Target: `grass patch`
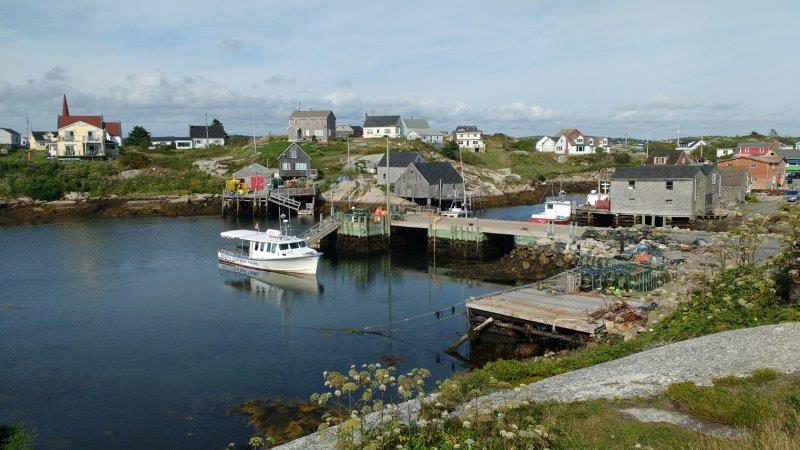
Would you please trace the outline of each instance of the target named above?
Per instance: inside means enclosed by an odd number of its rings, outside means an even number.
[[[646,399],[618,400],[595,400],[571,403],[545,402],[511,406],[497,411],[483,410],[479,407],[457,418],[443,417],[441,407],[433,406],[423,411],[422,419],[411,427],[394,422],[366,432],[367,439],[363,442],[339,441],[340,447],[347,448],[390,449],[399,447],[412,449],[435,448],[529,448],[586,449],[681,448],[689,449],[796,448],[800,445],[796,438],[800,432],[800,413],[792,405],[800,395],[800,378],[780,375],[768,369],[758,371],[734,384],[722,383],[704,387],[685,382],[671,385],[666,394]],[[700,420],[749,430],[749,436],[736,440],[716,438],[668,424],[658,423],[643,423],[622,414],[621,410],[633,406],[667,409],[674,407]]]

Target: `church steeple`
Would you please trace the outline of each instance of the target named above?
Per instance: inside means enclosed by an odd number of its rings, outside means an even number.
[[[64,116],[69,116],[69,111],[66,96],[64,93],[63,98],[62,107],[62,111],[61,115]]]

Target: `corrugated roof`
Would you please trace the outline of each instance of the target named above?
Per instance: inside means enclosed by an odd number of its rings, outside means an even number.
[[[447,183],[456,184],[463,183],[463,179],[461,176],[449,162],[427,162],[425,163],[415,163],[414,165],[420,173],[430,185],[435,185],[440,183]]]
[[[332,110],[296,110],[291,113],[290,118],[325,118],[329,115],[332,114]]]
[[[400,116],[396,115],[389,115],[387,116],[366,116],[365,120],[364,127],[378,127],[393,126],[397,126]]]
[[[417,152],[390,151],[389,167],[406,167],[415,161],[419,157],[421,157],[421,153]],[[385,153],[378,164],[378,165],[384,167],[386,166],[386,158]]]
[[[679,179],[694,178],[698,172],[704,172],[703,166],[676,166],[654,165],[644,165],[642,166],[617,168],[612,175],[612,179]]]

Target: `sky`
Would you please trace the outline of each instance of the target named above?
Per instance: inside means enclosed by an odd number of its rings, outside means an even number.
[[[107,121],[122,120],[124,133],[139,124],[155,135],[188,135],[187,124],[218,118],[230,133],[253,134],[254,124],[258,135],[286,132],[289,114],[296,108],[333,110],[339,123],[361,124],[365,113],[427,118],[433,127],[448,131],[461,124],[474,124],[486,132],[523,136],[553,134],[559,129],[575,127],[590,135],[666,138],[682,135],[738,134],[775,129],[784,136],[800,134],[800,0],[595,1],[553,0],[507,1],[247,1],[29,1],[3,0],[0,28],[0,125],[25,132],[27,115],[34,130],[54,129],[63,94],[67,95],[71,114],[102,114]]]

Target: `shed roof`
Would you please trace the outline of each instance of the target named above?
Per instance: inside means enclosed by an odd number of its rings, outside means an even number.
[[[654,164],[654,159],[659,158],[666,157],[667,159],[666,165],[674,165],[678,163],[686,154],[682,150],[660,149],[654,149],[649,152],[645,164],[651,165]]]
[[[430,127],[426,119],[405,118],[401,120],[403,120],[404,126],[410,129],[423,129],[430,128]]]
[[[415,128],[410,131],[416,133],[420,136],[441,136],[444,134],[438,130],[428,127],[430,128]]]
[[[449,162],[428,162],[424,163],[414,163],[413,165],[430,185],[439,184],[441,179],[441,183],[456,184],[463,183],[463,179],[461,176]]]
[[[612,179],[616,180],[637,179],[685,179],[694,178],[698,172],[707,173],[703,166],[676,166],[654,165],[644,165],[642,166],[617,168],[612,175]]]
[[[455,131],[456,133],[461,132],[479,132],[481,131],[477,129],[477,126],[471,125],[460,125],[456,127]]]
[[[773,141],[745,141],[739,143],[737,147],[739,148],[756,147],[763,147],[779,149],[780,147],[780,143]]]
[[[364,127],[375,127],[392,126],[396,126],[399,120],[400,120],[400,116],[396,115],[378,116],[371,116],[367,115],[365,119]]]
[[[262,175],[266,176],[276,172],[276,169],[271,169],[264,166],[258,163],[252,163],[240,169],[233,173],[234,178],[239,178],[245,175]]]
[[[389,166],[392,167],[406,167],[410,164],[414,162],[418,157],[422,157],[420,153],[411,151],[407,152],[403,151],[390,151]],[[386,164],[386,157],[384,154],[377,165],[385,168]]]
[[[190,140],[190,138],[188,137],[165,136],[164,136],[160,137],[151,137],[150,139],[151,143],[154,142],[179,141],[182,140]]]
[[[333,114],[331,110],[296,110],[291,113],[290,118],[327,118],[328,115]]]
[[[0,127],[0,129],[4,130],[12,134],[19,134],[19,133],[12,129],[8,128]]]

